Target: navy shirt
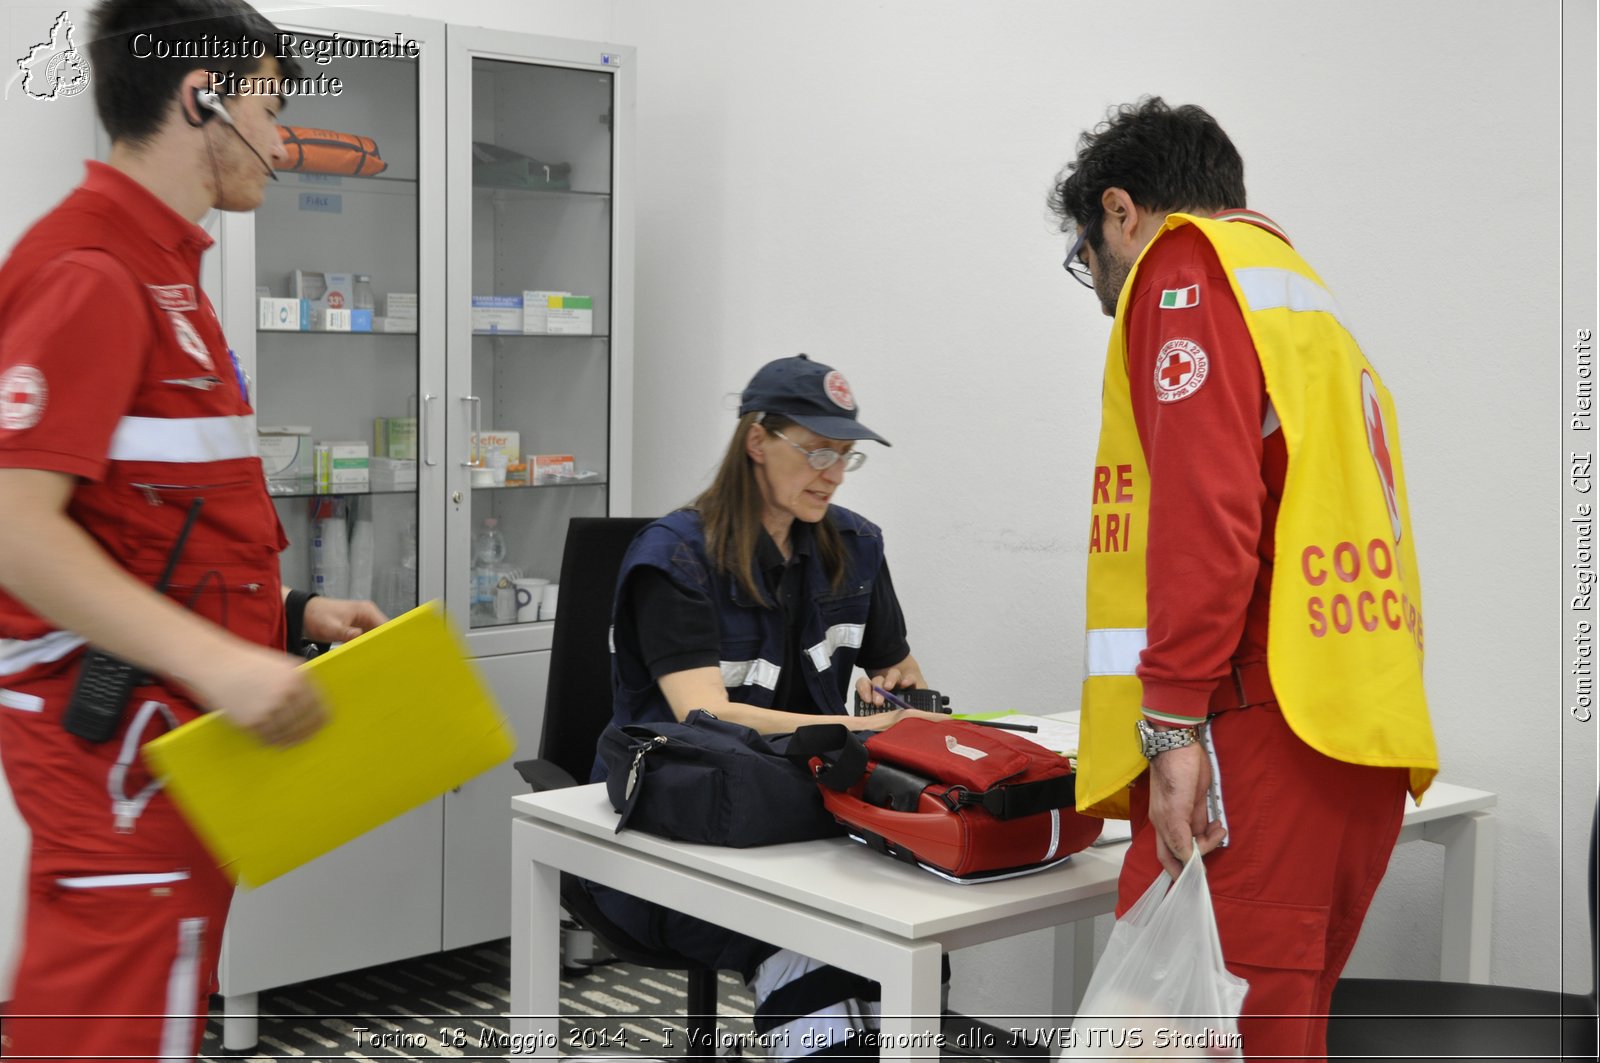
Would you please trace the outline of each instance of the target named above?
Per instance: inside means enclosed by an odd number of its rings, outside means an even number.
[[[716,609],[707,595],[681,588],[660,570],[642,567],[630,580],[617,609],[617,623],[633,627],[645,663],[653,679],[692,668],[719,666],[719,635]],[[773,708],[799,712],[817,712],[793,665],[804,660],[800,644],[804,565],[810,562],[808,537],[795,536],[793,556],[786,561],[770,536],[763,531],[758,540],[756,562],[764,587],[785,616],[785,656]],[[867,622],[857,663],[870,673],[898,663],[910,654],[904,618],[885,560],[874,581]]]

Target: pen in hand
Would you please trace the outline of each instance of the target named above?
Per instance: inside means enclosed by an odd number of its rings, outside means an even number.
[[[876,685],[872,685],[871,690],[883,697],[889,704],[898,708],[907,709],[915,708],[910,703],[894,694],[888,690]]]

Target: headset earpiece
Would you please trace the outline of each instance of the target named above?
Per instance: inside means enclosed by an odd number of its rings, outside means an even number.
[[[221,100],[220,96],[213,90],[206,88],[196,88],[193,95],[199,120],[198,125],[204,125],[214,115],[218,116],[225,124],[232,126],[233,122]]]

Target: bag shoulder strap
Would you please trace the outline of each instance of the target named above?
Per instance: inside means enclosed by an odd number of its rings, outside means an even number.
[[[960,803],[964,805],[979,805],[998,819],[1011,819],[1060,808],[1075,807],[1075,772],[1063,775],[1024,783],[1002,784],[979,793],[963,793]]]
[[[825,765],[815,773],[815,779],[821,785],[832,790],[845,791],[867,773],[868,752],[864,743],[856,734],[843,724],[815,724],[796,728],[785,754],[804,763],[812,757],[819,757]]]

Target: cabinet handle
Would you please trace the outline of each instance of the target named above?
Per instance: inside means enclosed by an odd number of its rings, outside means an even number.
[[[429,413],[432,403],[437,397],[433,395],[425,395],[423,399],[422,414],[420,422],[420,438],[419,442],[425,465],[436,466],[439,462],[432,456],[428,441],[428,435]]]
[[[472,441],[474,437],[481,438],[481,398],[473,395],[463,395],[460,400],[471,407],[467,419],[469,437],[467,443],[467,449],[468,459],[460,463],[465,467],[472,467]]]

